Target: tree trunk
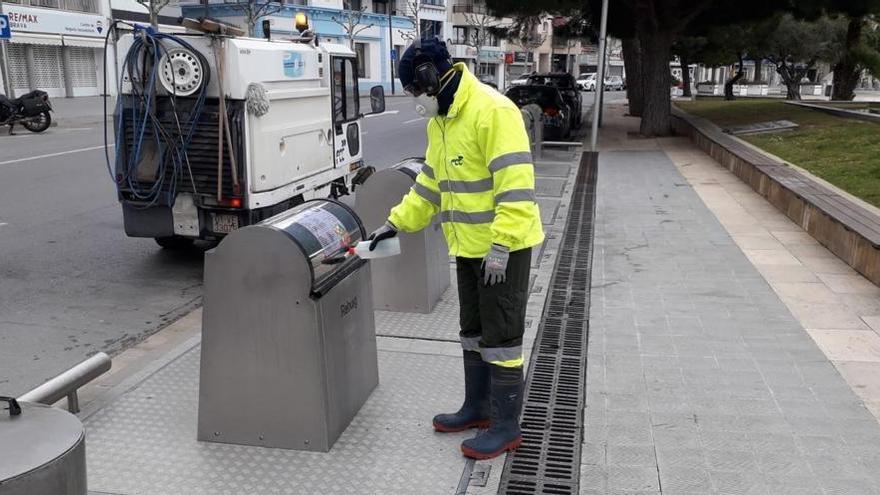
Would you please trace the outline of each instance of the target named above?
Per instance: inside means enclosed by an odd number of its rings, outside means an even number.
[[[753,82],[758,83],[763,83],[763,59],[760,57],[754,60],[755,68],[755,72],[753,78]]]
[[[777,71],[787,89],[787,94],[786,98],[790,100],[801,100],[800,89],[800,80],[802,76],[799,71],[798,71],[784,61],[780,64],[777,64]]]
[[[689,67],[690,63],[687,55],[679,54],[680,63],[680,67],[682,71],[683,96],[688,98],[692,97],[691,84],[691,79]]]
[[[640,130],[640,134],[645,137],[666,136],[671,133],[671,77],[669,63],[671,56],[671,49],[674,33],[666,31],[661,31],[645,26],[650,20],[644,23],[640,23],[639,37],[641,52],[641,64],[643,88],[643,109]]]
[[[739,64],[737,72],[732,78],[725,82],[724,90],[725,96],[725,100],[731,101],[735,100],[735,96],[733,92],[733,87],[737,82],[743,78],[745,74],[744,69],[744,63],[743,58],[740,54],[739,59]]]
[[[629,106],[629,115],[639,117],[642,115],[643,107],[643,86],[641,70],[641,63],[640,46],[637,38],[631,38],[622,40],[622,46],[626,77],[626,89]]]
[[[832,100],[852,100],[855,96],[854,91],[861,75],[861,71],[859,67],[854,53],[861,42],[863,21],[862,17],[854,17],[849,20],[846,37],[846,43],[844,55],[838,63],[833,66],[833,77]]]

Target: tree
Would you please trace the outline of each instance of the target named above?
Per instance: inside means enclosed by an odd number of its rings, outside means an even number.
[[[838,41],[842,48],[836,53],[837,57],[832,63],[833,75],[832,99],[839,100],[851,100],[854,96],[854,90],[860,79],[863,72],[872,65],[872,61],[878,57],[880,53],[871,48],[867,38],[870,34],[870,27],[873,14],[880,14],[880,0],[832,0],[826,11],[831,15],[837,17],[838,22],[846,25],[837,32],[840,36]]]
[[[351,4],[349,0],[344,0],[343,5],[344,9],[341,16],[335,16],[331,17],[332,21],[341,26],[349,42],[349,46],[353,51],[355,48],[355,38],[361,32],[374,26],[374,24],[362,24],[362,20],[366,10],[365,6],[358,9],[351,9]],[[361,64],[365,61],[359,61]]]
[[[150,25],[154,28],[158,28],[158,16],[160,11],[170,3],[170,0],[137,0],[138,3],[147,8],[148,12]]]
[[[484,14],[464,13],[465,24],[467,25],[467,34],[465,38],[465,45],[474,48],[476,52],[476,72],[480,74],[482,47],[487,46],[499,29],[499,22],[493,17]]]
[[[611,36],[630,41],[625,44],[632,49],[634,39],[638,44],[638,81],[632,81],[633,72],[627,66],[628,86],[639,83],[642,96],[640,132],[644,137],[667,135],[671,132],[670,63],[672,56],[672,44],[679,37],[685,35],[695,35],[694,28],[705,29],[715,26],[766,18],[775,12],[791,8],[792,0],[738,0],[734,2],[718,0],[616,0],[609,3],[608,32]],[[597,20],[602,3],[597,0],[588,0],[585,7],[582,0],[487,0],[492,10],[502,13],[569,12],[577,9]],[[633,59],[633,50],[628,50],[630,54],[625,54],[625,59]],[[807,4],[826,0],[806,0]],[[798,4],[806,2],[798,0]]]
[[[533,52],[544,44],[547,38],[547,34],[539,31],[542,20],[540,16],[521,16],[513,19],[512,24],[504,28],[503,37],[512,45],[519,48],[533,56]],[[532,70],[527,65],[527,72]]]
[[[421,38],[421,18],[420,14],[424,4],[421,0],[408,0],[404,3],[403,11],[399,14],[409,19],[413,25],[413,31],[398,30],[402,38],[410,42]]]
[[[244,0],[224,0],[222,4],[231,8],[231,9],[240,13],[244,18],[248,33],[251,37],[255,36],[256,25],[262,17],[269,16],[277,13],[284,9],[282,3],[276,1]],[[167,3],[170,0],[160,0]]]
[[[841,48],[836,41],[841,38],[833,32],[841,26],[825,16],[813,22],[795,19],[791,14],[785,14],[780,19],[779,23],[767,39],[767,52],[764,57],[775,66],[787,89],[787,99],[800,100],[800,83],[819,60],[833,60],[835,52]]]

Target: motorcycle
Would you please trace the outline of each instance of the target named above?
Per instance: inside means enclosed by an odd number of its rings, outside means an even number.
[[[36,90],[15,99],[10,99],[0,94],[0,126],[9,125],[11,134],[14,124],[20,124],[28,130],[35,133],[43,132],[51,126],[51,113],[52,109],[47,92]]]

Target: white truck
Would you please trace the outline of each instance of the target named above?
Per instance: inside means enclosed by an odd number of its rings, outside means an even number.
[[[120,95],[114,117],[115,134],[115,178],[127,236],[152,237],[163,247],[185,247],[196,239],[217,240],[237,228],[256,223],[314,197],[346,195],[354,175],[363,167],[361,139],[362,120],[356,55],[348,46],[315,43],[314,36],[291,42],[206,34],[171,36],[138,28],[117,42]],[[380,85],[370,89],[371,113],[384,112],[384,92]]]

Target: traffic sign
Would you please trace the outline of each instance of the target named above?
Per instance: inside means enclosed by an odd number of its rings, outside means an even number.
[[[11,39],[11,30],[9,22],[9,17],[5,14],[0,14],[0,39]]]
[[[393,61],[397,60],[398,56],[397,49],[395,48],[390,51],[390,57],[392,61]]]

